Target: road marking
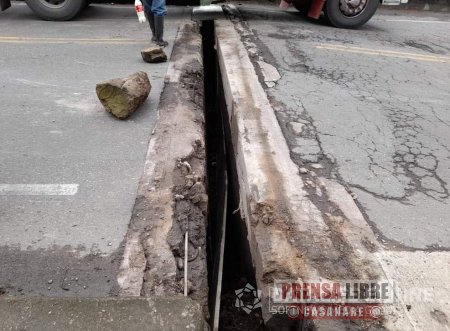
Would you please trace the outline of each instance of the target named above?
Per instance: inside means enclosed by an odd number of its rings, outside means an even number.
[[[421,20],[406,20],[399,19],[395,20],[385,20],[388,22],[402,22],[419,23],[428,23],[445,24],[450,24],[450,21],[445,21]]]
[[[68,43],[81,44],[139,44],[149,41],[144,39],[108,38],[56,38],[34,37],[28,37],[6,36],[0,36],[0,43],[9,43],[30,44],[34,44],[38,43],[45,44],[66,44]]]
[[[378,56],[393,57],[410,59],[414,60],[435,62],[446,63],[450,63],[450,57],[445,56],[429,55],[414,53],[402,52],[387,50],[383,50],[363,48],[332,44],[321,44],[314,47],[319,49],[323,49],[353,53],[373,55]]]
[[[0,184],[0,196],[9,195],[21,196],[38,195],[48,195],[53,196],[57,195],[62,196],[71,196],[77,194],[79,184]]]
[[[14,79],[17,81],[26,85],[37,87],[36,86],[41,86],[58,87],[58,85],[51,84],[40,82],[31,81],[26,79],[22,79],[18,78],[20,79]]]

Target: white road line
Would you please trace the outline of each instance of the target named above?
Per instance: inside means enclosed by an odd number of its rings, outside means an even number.
[[[36,195],[41,196],[45,195],[54,196],[71,196],[77,194],[79,184],[0,184],[0,196],[10,195],[19,196],[25,196]]]
[[[450,21],[442,21],[424,20],[407,20],[397,19],[395,20],[387,20],[385,21],[392,22],[402,22],[419,23],[428,23],[445,24],[450,24]]]

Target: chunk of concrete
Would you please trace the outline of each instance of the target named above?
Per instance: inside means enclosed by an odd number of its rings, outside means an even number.
[[[281,76],[276,68],[270,64],[263,61],[257,61],[261,71],[264,78],[264,81],[268,87],[274,87],[276,82],[280,79],[281,79]]]
[[[161,47],[157,46],[152,46],[141,50],[141,55],[144,61],[150,63],[155,63],[166,62],[167,60],[167,56],[163,49]]]
[[[69,331],[74,330],[108,330],[112,331],[119,330],[139,331],[144,330],[206,330],[207,326],[202,314],[200,305],[188,298],[181,296],[176,297],[128,298],[60,298],[38,297],[27,298],[19,297],[9,297],[0,299],[0,330],[64,330]]]
[[[131,115],[138,107],[142,105],[149,95],[151,89],[151,85],[148,77],[145,72],[140,71],[124,78],[113,79],[100,83],[96,85],[96,92],[99,99],[107,111],[120,119],[124,119]]]

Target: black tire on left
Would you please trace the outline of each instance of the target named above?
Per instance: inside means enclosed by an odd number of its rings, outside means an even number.
[[[54,21],[65,21],[70,20],[75,17],[83,11],[87,6],[87,0],[63,0],[59,2],[54,2],[47,0],[24,0],[27,4],[32,10],[36,15],[45,20]]]
[[[380,1],[378,0],[367,0],[367,3],[363,9],[357,15],[351,16],[347,16],[341,11],[340,4],[340,0],[326,0],[324,8],[324,12],[325,16],[330,23],[334,26],[340,28],[356,28],[361,26],[365,24],[375,13],[378,8]]]

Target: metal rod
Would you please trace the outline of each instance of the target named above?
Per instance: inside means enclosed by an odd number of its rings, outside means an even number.
[[[224,256],[226,227],[227,213],[228,184],[228,181],[226,169],[225,168],[224,177],[224,200],[223,215],[222,228],[220,242],[219,265],[216,292],[214,311],[213,331],[218,331],[219,327],[219,322],[220,308],[222,287],[223,265]]]
[[[186,231],[185,236],[185,250],[184,269],[184,296],[186,296],[187,298],[188,292],[188,231]]]

